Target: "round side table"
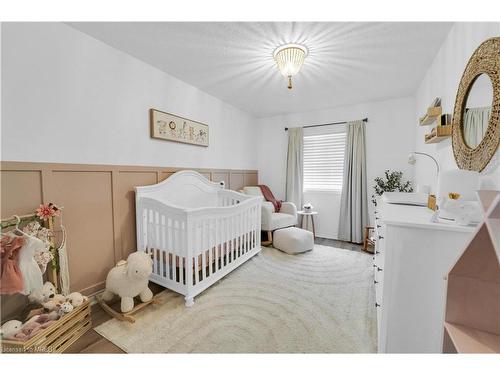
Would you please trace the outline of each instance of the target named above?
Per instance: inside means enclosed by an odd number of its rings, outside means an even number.
[[[301,227],[304,228],[304,218],[307,218],[306,223],[306,227],[308,224],[308,222],[310,219],[312,226],[313,237],[315,238],[315,231],[314,216],[318,214],[318,212],[316,211],[307,212],[302,210],[300,211],[299,211],[296,213],[302,216],[301,223]]]

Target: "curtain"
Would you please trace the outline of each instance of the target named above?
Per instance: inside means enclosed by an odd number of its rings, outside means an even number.
[[[303,128],[289,128],[288,133],[288,146],[287,159],[286,182],[286,201],[292,202],[296,205],[298,210],[302,209],[303,197]]]
[[[476,108],[470,108],[466,110],[464,117],[463,129],[464,133],[464,139],[469,147],[473,148],[477,147],[483,138],[487,128],[491,111],[491,107],[480,107]]]
[[[343,182],[341,197],[341,201],[339,227],[339,239],[345,241],[357,243],[363,242],[363,232],[368,223],[367,186],[366,171],[365,127],[365,122],[361,121],[348,122],[346,126],[347,131],[344,161]]]

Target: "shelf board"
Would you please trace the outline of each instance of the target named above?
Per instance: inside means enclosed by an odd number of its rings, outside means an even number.
[[[426,139],[425,140],[426,145],[427,144],[434,143],[442,142],[441,141],[450,137],[451,137],[452,133],[452,125],[440,125],[433,129],[434,132],[435,130],[435,134],[432,138]]]
[[[425,141],[426,144],[438,143],[445,139],[452,137],[450,136],[452,135],[447,135],[445,136],[436,136]]]
[[[482,331],[462,325],[445,322],[445,328],[458,354],[459,353],[500,353],[500,336],[488,332]]]
[[[438,107],[430,107],[427,109],[427,113],[422,117],[419,120],[420,126],[424,126],[431,125],[442,113],[442,107],[440,106]]]

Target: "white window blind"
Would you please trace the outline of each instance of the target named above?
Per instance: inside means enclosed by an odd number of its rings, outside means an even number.
[[[342,191],[343,172],[346,135],[345,131],[333,133],[317,135],[304,136],[304,190],[317,190]]]

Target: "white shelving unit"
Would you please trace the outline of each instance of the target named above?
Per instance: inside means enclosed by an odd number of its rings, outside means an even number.
[[[450,353],[500,353],[500,191],[479,191],[478,195],[484,211],[484,221],[477,229],[474,235],[449,273],[448,278],[444,333],[443,352]]]

